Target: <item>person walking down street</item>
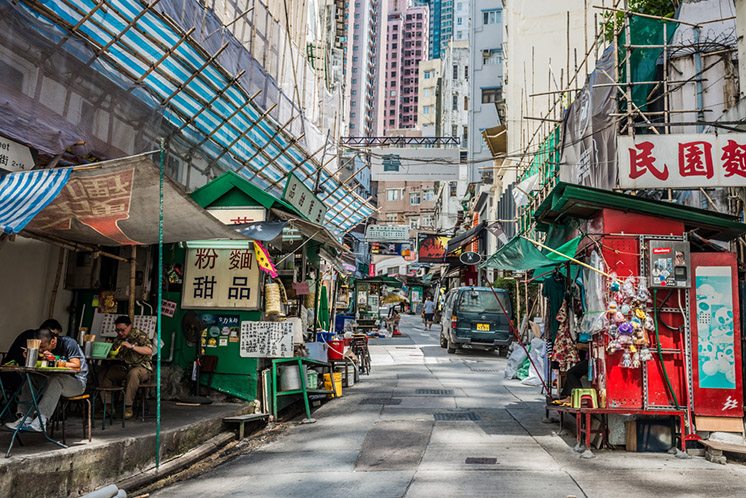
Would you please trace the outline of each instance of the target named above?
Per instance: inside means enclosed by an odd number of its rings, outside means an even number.
[[[426,327],[429,331],[432,326],[436,306],[431,296],[428,295],[424,304],[423,309],[425,316]]]
[[[40,340],[40,351],[43,356],[49,359],[60,358],[65,364],[58,363],[57,366],[75,370],[76,374],[47,374],[47,382],[38,405],[38,412],[33,420],[26,419],[23,430],[41,432],[42,428],[46,428],[48,421],[53,414],[61,396],[70,397],[81,395],[85,390],[88,372],[88,366],[83,353],[75,339],[67,336],[59,336],[56,332],[46,328],[41,328],[35,333],[35,338]],[[14,430],[23,420],[23,415],[30,407],[32,400],[30,388],[25,384],[18,403],[19,420],[5,425]]]
[[[151,357],[154,351],[152,343],[147,334],[141,330],[133,327],[131,320],[128,316],[120,316],[115,321],[117,336],[112,347],[114,351],[118,351],[117,358],[122,361],[111,365],[105,370],[101,372],[99,383],[101,387],[108,388],[120,386],[125,380],[125,407],[124,418],[129,419],[133,417],[133,402],[139,386],[150,379],[152,372],[152,366]],[[104,403],[110,403],[110,397],[104,396]]]

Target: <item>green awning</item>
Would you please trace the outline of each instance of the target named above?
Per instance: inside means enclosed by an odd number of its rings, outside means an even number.
[[[481,268],[493,268],[505,270],[522,271],[534,270],[538,268],[552,267],[565,262],[570,258],[574,258],[582,236],[575,237],[555,247],[556,244],[545,244],[566,257],[547,251],[542,251],[534,244],[522,236],[516,236],[483,263]],[[547,242],[553,237],[547,236]]]

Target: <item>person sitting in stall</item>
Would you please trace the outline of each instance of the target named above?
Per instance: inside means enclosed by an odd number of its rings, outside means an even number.
[[[564,382],[560,395],[561,397],[552,403],[565,406],[570,406],[572,401],[572,392],[574,389],[583,388],[582,378],[587,376],[588,370],[588,343],[577,343],[576,346],[578,353],[581,357],[580,361],[566,371]]]
[[[38,411],[32,421],[28,418],[24,419],[24,415],[32,403],[31,389],[26,383],[19,399],[17,414],[19,418],[16,422],[5,424],[12,429],[17,428],[19,424],[24,423],[23,430],[39,432],[46,429],[48,421],[54,412],[61,396],[70,397],[81,395],[85,391],[88,372],[88,366],[83,353],[76,340],[67,336],[61,336],[55,331],[45,328],[41,328],[35,333],[35,338],[40,340],[40,355],[50,361],[60,360],[55,365],[77,371],[74,375],[63,373],[50,373],[47,377],[46,384],[38,404]]]
[[[21,365],[25,363],[25,352],[27,340],[36,338],[37,329],[28,329],[17,336],[2,360],[2,364]],[[0,380],[7,394],[9,395],[21,387],[23,378],[15,373],[0,373]],[[56,319],[47,319],[38,328],[50,330],[58,335],[62,334],[62,326]],[[12,407],[7,411],[9,416],[13,412]]]
[[[152,372],[151,357],[154,351],[152,343],[147,334],[138,328],[134,328],[129,316],[119,316],[115,321],[115,327],[117,336],[112,347],[112,351],[118,351],[117,357],[121,362],[114,363],[100,373],[99,386],[106,388],[118,386],[125,380],[125,406],[124,419],[130,419],[134,416],[132,406],[139,386],[150,379]],[[108,393],[104,393],[104,403],[110,403]]]

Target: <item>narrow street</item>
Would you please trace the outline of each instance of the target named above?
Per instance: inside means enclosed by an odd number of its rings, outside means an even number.
[[[543,424],[544,411],[538,389],[502,377],[506,360],[490,353],[468,351],[449,356],[438,344],[438,329],[425,330],[419,317],[405,316],[402,321],[404,337],[377,341],[372,349],[373,373],[345,393],[342,399],[329,402],[314,412],[316,424],[294,426],[278,440],[194,479],[174,485],[155,494],[159,497],[184,496],[374,496],[378,497],[475,496],[701,496],[705,488],[709,496],[734,496],[742,494],[746,468],[740,464],[716,465],[698,457],[682,460],[666,454],[627,453],[622,450],[596,452],[596,459],[582,460],[573,450],[574,432],[567,431],[559,438],[557,423]]]

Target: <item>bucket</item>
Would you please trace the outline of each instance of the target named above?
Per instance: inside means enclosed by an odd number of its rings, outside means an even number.
[[[286,366],[282,367],[279,367],[280,372],[279,389],[281,391],[286,391],[301,390],[301,380],[299,374],[299,370],[297,366]]]
[[[348,388],[354,385],[355,383],[355,369],[356,368],[352,367],[348,369],[347,376],[347,386]]]
[[[342,397],[342,373],[336,372],[333,373],[334,377],[334,394],[330,395],[333,397]],[[330,376],[327,372],[324,376],[324,389],[331,391],[332,389],[332,384]]]
[[[312,369],[308,369],[306,374],[307,376],[307,389],[313,390],[318,388],[318,372]]]
[[[345,348],[344,340],[333,340],[329,341],[328,360],[342,360],[344,356],[344,346]]]

